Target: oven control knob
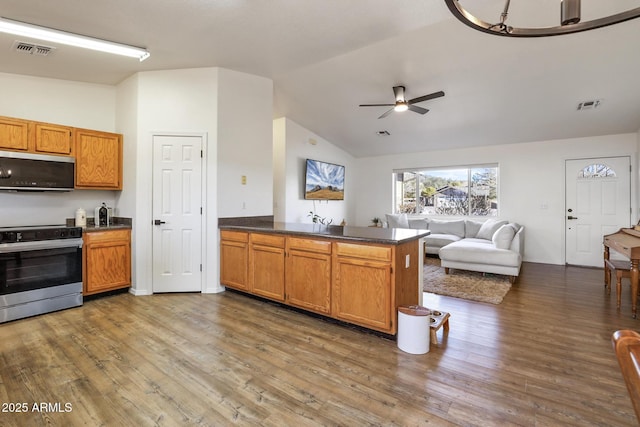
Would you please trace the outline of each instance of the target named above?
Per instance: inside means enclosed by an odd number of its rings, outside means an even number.
[[[59,236],[63,238],[67,236],[67,231],[65,230],[61,230],[59,234]]]

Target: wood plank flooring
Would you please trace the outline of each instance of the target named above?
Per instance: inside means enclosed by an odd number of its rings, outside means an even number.
[[[604,293],[602,270],[526,263],[522,275],[500,306],[426,294],[425,306],[451,312],[449,335],[438,332],[439,344],[424,355],[410,355],[398,350],[394,341],[230,292],[215,295],[173,294],[136,297],[125,293],[86,302],[84,306],[0,325],[0,426],[99,426],[263,425],[268,426],[454,425],[477,426],[619,426],[638,425],[611,345],[611,334],[618,329],[639,329],[640,320],[631,319],[629,287],[626,281],[621,311],[616,310],[615,296]],[[15,404],[27,403],[28,411],[17,414]],[[47,403],[45,411],[34,411],[33,404]]]

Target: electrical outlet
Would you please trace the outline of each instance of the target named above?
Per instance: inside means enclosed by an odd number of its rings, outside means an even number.
[[[242,185],[246,185],[247,183],[247,179],[246,175],[242,175],[241,178],[241,183]]]

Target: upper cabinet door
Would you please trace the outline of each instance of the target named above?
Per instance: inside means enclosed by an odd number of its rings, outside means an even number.
[[[118,134],[81,129],[74,129],[76,157],[76,176],[75,187],[89,189],[103,189],[122,190],[122,135]]]
[[[38,153],[57,154],[70,156],[72,153],[72,147],[73,147],[71,134],[72,129],[69,127],[36,122],[34,125],[34,151]]]
[[[28,151],[28,139],[29,121],[4,117],[0,117],[0,149],[19,150],[24,151]]]

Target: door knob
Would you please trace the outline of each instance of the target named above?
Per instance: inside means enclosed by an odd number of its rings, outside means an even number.
[[[154,225],[159,225],[164,224],[167,222],[163,221],[157,219],[155,220],[154,221]]]
[[[572,216],[570,215],[566,217],[568,218],[566,219],[571,220],[575,220],[579,218]]]

